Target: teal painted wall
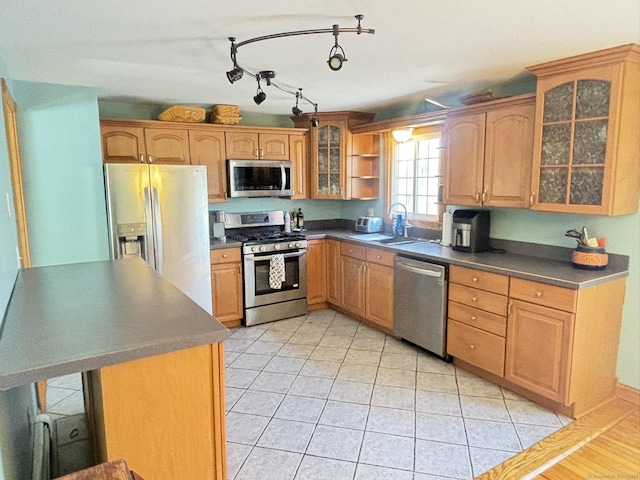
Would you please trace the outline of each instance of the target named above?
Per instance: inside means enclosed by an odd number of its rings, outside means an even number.
[[[611,217],[546,213],[523,210],[498,209],[491,212],[491,237],[496,238],[568,247],[575,247],[574,239],[563,236],[565,232],[572,228],[579,229],[586,226],[590,236],[604,236],[607,240],[606,248],[608,252],[630,256],[630,273],[627,283],[619,350],[617,371],[619,382],[636,388],[640,388],[640,316],[640,214]]]
[[[31,474],[30,461],[30,439],[31,423],[35,413],[35,394],[32,384],[6,391],[0,391],[0,480],[27,480]],[[5,130],[4,116],[0,114],[0,201],[1,205],[0,210],[0,329],[19,268],[16,251],[17,241],[13,195],[11,184],[10,169]],[[12,83],[0,51],[0,76],[6,80],[10,91],[12,91]]]
[[[100,118],[118,118],[152,120],[156,120],[158,115],[171,106],[169,105],[147,104],[133,104],[124,102],[104,101],[99,101]],[[271,127],[294,128],[293,122],[288,116],[278,115],[269,115],[251,112],[241,112],[242,119],[237,125]],[[211,109],[210,106],[198,106],[206,109],[208,114]]]
[[[24,82],[15,81],[14,86],[14,96],[19,108],[20,149],[23,168],[25,198],[33,266],[38,266],[104,260],[109,258],[107,225],[102,166],[97,95],[95,89],[89,88]]]

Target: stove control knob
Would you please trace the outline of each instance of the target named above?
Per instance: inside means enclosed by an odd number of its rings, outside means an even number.
[[[258,251],[258,247],[257,246],[253,246],[252,248],[251,246],[251,250],[252,252],[256,252]]]
[[[274,244],[274,248],[275,250],[279,250],[281,249],[281,245],[280,244],[276,244],[275,246]]]
[[[295,246],[295,244],[293,243],[289,243],[288,246],[290,248],[294,248]]]
[[[264,252],[266,249],[264,245],[263,245],[259,247],[259,251],[262,252]]]
[[[300,242],[296,242],[295,245],[298,249],[299,248],[301,247],[301,243]]]

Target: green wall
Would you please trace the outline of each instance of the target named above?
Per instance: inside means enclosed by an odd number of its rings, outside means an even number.
[[[109,258],[107,225],[102,166],[97,97],[95,89],[89,88],[22,82],[14,82],[14,96],[19,108],[19,124],[21,157],[23,169],[25,197],[32,261],[34,266],[105,260]]]
[[[31,473],[30,458],[30,440],[31,424],[35,414],[35,394],[32,384],[0,392],[0,480],[21,480],[30,478]],[[2,205],[0,209],[0,330],[15,281],[19,266],[17,258],[17,240],[13,194],[11,185],[10,168],[5,131],[4,115],[0,115],[0,201]],[[0,51],[0,76],[6,80],[10,91],[12,91],[12,83]]]

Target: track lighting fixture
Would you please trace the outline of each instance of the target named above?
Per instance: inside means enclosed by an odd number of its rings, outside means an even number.
[[[294,107],[292,107],[292,111],[293,115],[297,117],[301,116],[303,112],[302,111],[298,106],[300,97],[302,96],[302,90],[300,87],[299,92],[296,92],[296,103]]]
[[[226,73],[229,82],[233,84],[235,82],[239,80],[243,77],[243,70],[239,68],[236,67]]]
[[[260,76],[256,74],[256,77],[258,85],[257,89],[256,94],[253,98],[255,103],[259,106],[266,98],[266,94],[262,91],[260,83]]]
[[[296,106],[292,108],[292,112],[296,116],[302,115],[302,110],[298,107],[299,99],[304,100],[315,107],[316,116],[317,114],[317,104],[302,95],[302,88],[298,93],[282,87],[271,81],[276,75],[274,71],[270,70],[261,71],[257,74],[250,72],[239,65],[236,58],[238,49],[242,46],[252,43],[260,41],[292,36],[329,33],[334,35],[335,39],[335,46],[330,50],[328,64],[331,69],[335,71],[339,70],[345,61],[347,61],[344,51],[338,42],[338,35],[341,33],[355,33],[359,35],[363,33],[372,34],[376,33],[374,29],[363,29],[360,24],[364,17],[363,15],[355,15],[358,22],[357,28],[341,28],[337,25],[333,25],[331,29],[326,29],[306,30],[278,33],[252,38],[236,44],[236,37],[229,37],[231,44],[231,59],[233,63],[233,67],[230,71],[226,72],[227,77],[230,83],[234,83],[242,78],[244,73],[256,77],[258,81],[258,90],[253,100],[258,104],[262,103],[266,99],[266,95],[262,90],[260,86],[260,79],[264,79],[267,86],[273,86],[284,92],[296,96]],[[311,117],[312,126],[317,126],[319,123],[317,116]]]
[[[344,62],[347,61],[343,48],[339,45],[338,40],[338,36],[340,32],[338,25],[333,25],[333,34],[335,38],[335,44],[332,48],[329,53],[329,58],[327,62],[331,70],[335,71],[340,70]]]
[[[318,113],[318,108],[317,104],[314,104],[314,115],[310,120],[311,127],[317,128],[319,125],[319,119],[317,115]]]

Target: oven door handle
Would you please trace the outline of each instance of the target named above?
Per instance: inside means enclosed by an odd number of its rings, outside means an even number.
[[[270,260],[274,255],[257,256],[252,254],[243,256],[245,260],[252,261],[256,261],[256,259],[261,260]],[[282,254],[284,258],[297,257],[303,256],[307,253],[307,249],[302,249],[298,251],[293,253],[284,253]]]

